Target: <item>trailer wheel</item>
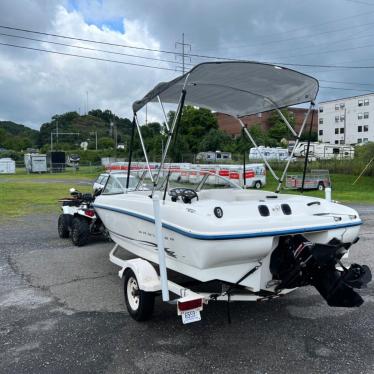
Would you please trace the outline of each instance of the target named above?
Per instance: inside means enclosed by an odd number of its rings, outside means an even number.
[[[323,182],[319,182],[318,186],[318,190],[321,191],[322,191],[326,188],[325,187]]]
[[[261,181],[256,181],[254,185],[255,189],[259,189],[263,186],[262,185]]]
[[[90,234],[89,225],[88,221],[84,218],[79,217],[75,217],[72,222],[71,234],[71,238],[74,245],[77,246],[82,246],[86,244],[88,242]]]
[[[69,216],[68,218],[66,214],[61,214],[58,219],[58,233],[60,238],[68,238],[69,236]]]
[[[138,281],[134,273],[131,269],[127,269],[124,274],[124,293],[126,306],[129,313],[132,318],[137,321],[143,321],[148,320],[151,316],[153,312],[154,306],[154,292],[146,292],[139,289]]]

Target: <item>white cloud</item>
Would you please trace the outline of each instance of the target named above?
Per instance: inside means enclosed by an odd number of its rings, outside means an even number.
[[[120,44],[124,44],[155,49],[174,50],[176,40],[180,39],[182,31],[186,34],[186,41],[192,43],[192,53],[233,57],[318,64],[374,64],[374,48],[348,49],[370,43],[370,35],[374,35],[374,27],[371,23],[374,7],[367,7],[339,0],[306,2],[284,1],[281,6],[279,0],[259,1],[236,0],[232,1],[216,0],[207,1],[195,0],[184,1],[164,0],[160,2],[108,0],[0,0],[0,24]],[[82,59],[0,46],[0,118],[31,125],[36,128],[55,114],[75,110],[84,112],[86,103],[86,92],[89,92],[89,108],[110,109],[118,115],[131,117],[131,105],[133,101],[139,99],[158,82],[174,78],[178,73]],[[0,42],[46,49],[89,56],[174,68],[175,64],[136,59],[128,56],[112,55],[37,42],[15,39],[0,35]],[[368,71],[310,68],[297,68],[325,80],[371,83],[371,75]],[[132,49],[113,47],[69,40],[50,38],[52,40],[78,46],[84,46],[163,59],[173,60],[175,56]],[[359,91],[342,91],[321,89],[319,99],[359,94]],[[148,120],[162,119],[156,106],[148,106]],[[117,32],[112,22],[123,19],[125,33]],[[318,52],[343,47],[347,50],[323,54]],[[49,37],[25,34],[30,37],[45,39]],[[192,63],[201,62],[201,58],[193,58]],[[22,34],[1,29],[0,32]],[[334,84],[321,83],[326,86]]]
[[[32,51],[5,51],[3,46],[0,52],[2,57],[0,61],[0,85],[2,93],[2,104],[0,116],[5,119],[28,124],[36,128],[42,123],[48,121],[54,114],[69,111],[79,110],[83,113],[86,107],[86,92],[88,92],[88,99],[89,109],[95,108],[110,109],[118,115],[131,117],[131,106],[133,101],[143,96],[145,92],[162,79],[170,79],[176,74],[157,70],[82,59],[71,57]],[[158,50],[160,43],[149,35],[146,25],[137,20],[125,20],[125,34],[92,25],[88,25],[81,14],[76,11],[69,12],[62,6],[57,6],[50,32],[63,35],[76,35],[82,38],[97,40],[101,40],[112,43],[139,46]],[[129,61],[144,64],[156,66],[161,63],[113,55],[104,55],[99,52],[86,51],[60,46],[51,46],[46,43],[31,42],[27,43],[17,40],[17,44],[28,45],[40,48],[95,57]],[[86,46],[108,50],[122,51],[126,53],[141,55],[141,51],[123,48],[116,48],[86,43],[59,39],[60,42],[80,46]],[[152,53],[153,57],[159,58],[158,53]]]

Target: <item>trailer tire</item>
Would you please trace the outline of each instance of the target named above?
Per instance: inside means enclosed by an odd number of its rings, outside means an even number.
[[[67,217],[70,215],[64,214],[60,214],[59,218],[58,219],[58,233],[60,238],[68,238],[69,236],[69,218],[71,217]]]
[[[149,319],[152,315],[154,308],[154,300],[155,294],[152,292],[140,291],[138,281],[132,269],[126,269],[124,275],[124,291],[125,301],[128,312],[133,319],[137,321],[144,321]]]
[[[262,185],[261,181],[256,181],[254,184],[254,188],[257,189],[261,189]]]
[[[319,191],[323,191],[325,188],[324,183],[323,182],[319,182],[318,185],[318,189]]]
[[[71,233],[71,237],[72,243],[76,246],[82,246],[86,244],[88,242],[90,234],[89,224],[87,220],[84,218],[78,217],[74,217],[72,223]]]

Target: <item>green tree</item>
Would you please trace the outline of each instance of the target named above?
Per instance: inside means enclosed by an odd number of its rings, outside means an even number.
[[[200,142],[199,147],[199,151],[214,151],[218,150],[222,151],[226,151],[226,148],[230,145],[231,141],[231,138],[225,133],[221,130],[213,128],[211,128],[207,134],[203,136],[203,137]]]
[[[114,140],[112,138],[108,137],[103,137],[99,139],[98,143],[98,147],[101,149],[105,149],[114,148]]]
[[[286,138],[286,139],[290,138],[291,133],[287,126],[280,115],[279,115],[277,111],[273,111],[269,119],[270,128],[268,132],[268,136],[279,144],[282,138]],[[282,109],[283,114],[288,121],[293,128],[295,124],[295,119],[294,114],[286,109]]]

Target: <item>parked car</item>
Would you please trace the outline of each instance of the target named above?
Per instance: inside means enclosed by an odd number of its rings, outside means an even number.
[[[104,188],[110,175],[112,174],[116,174],[116,180],[121,184],[123,188],[126,188],[127,176],[127,172],[121,171],[117,171],[119,172],[104,173],[100,174],[93,184],[93,190],[94,192]],[[132,189],[136,187],[139,181],[139,178],[133,175],[130,175],[129,185],[129,189]]]

